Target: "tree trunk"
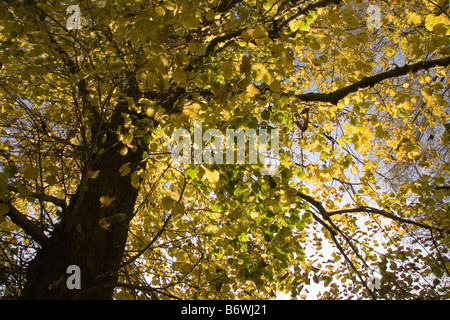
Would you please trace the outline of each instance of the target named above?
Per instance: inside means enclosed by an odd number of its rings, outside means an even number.
[[[130,162],[130,168],[136,168],[142,158],[142,150],[139,146],[135,152],[130,151],[124,156],[120,155],[119,151],[123,146],[117,139],[117,135],[110,130],[106,143],[110,146],[109,150],[104,145],[106,152],[94,158],[92,171],[100,170],[98,177],[94,179],[83,178],[75,195],[71,200],[67,210],[67,216],[62,222],[60,226],[54,230],[48,245],[39,250],[28,268],[27,281],[21,297],[25,299],[112,299],[114,287],[118,275],[117,271],[102,279],[95,279],[100,275],[117,268],[122,263],[130,221],[133,217],[135,203],[138,195],[138,190],[131,185],[130,175],[122,176],[119,170],[123,164]],[[81,289],[69,289],[66,284],[67,279],[72,275],[66,271],[69,265],[77,265],[81,272]],[[99,225],[99,219],[115,216],[117,221],[113,221],[107,230]],[[108,207],[102,207],[99,199],[102,195],[117,198]],[[123,220],[117,218],[124,214]],[[122,121],[116,120],[116,125]]]

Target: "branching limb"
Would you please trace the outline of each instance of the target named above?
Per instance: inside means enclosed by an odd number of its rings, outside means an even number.
[[[28,196],[45,202],[49,202],[64,209],[66,208],[66,203],[64,199],[59,199],[59,198],[44,194],[40,193],[31,192]],[[7,189],[15,193],[20,193],[20,191],[15,187],[8,185]]]
[[[295,194],[305,201],[312,205],[321,216],[316,215],[313,211],[309,210],[315,220],[319,223],[330,233],[330,237],[351,267],[354,269],[358,277],[363,285],[374,299],[376,299],[375,295],[364,280],[354,264],[348,256],[340,243],[338,242],[337,235],[340,234],[349,245],[358,258],[365,264],[366,264],[363,258],[359,253],[356,247],[352,243],[350,238],[331,220],[331,216],[340,214],[361,212],[370,213],[374,213],[396,221],[417,226],[431,231],[432,233],[433,230],[442,231],[442,229],[437,228],[418,222],[400,217],[380,209],[369,207],[360,207],[349,209],[336,210],[331,212],[328,212],[323,205],[312,197],[296,190]]]
[[[418,222],[400,217],[386,211],[370,207],[357,207],[357,208],[338,210],[330,212],[327,214],[330,216],[347,213],[354,213],[359,212],[374,213],[391,219],[397,221],[408,224],[416,225],[417,226],[425,229],[432,230],[443,231],[442,229],[438,228]]]
[[[164,295],[173,299],[180,300],[182,299],[178,297],[159,288],[157,288],[149,286],[142,286],[124,283],[116,283],[112,285],[115,287],[120,287],[134,290],[138,290],[146,292],[154,293],[155,292],[159,294]],[[156,296],[151,295],[154,297]]]
[[[439,246],[435,238],[432,230],[430,230],[431,239],[434,247],[436,251],[438,256],[439,262],[442,266],[447,276],[450,277],[450,270],[447,268],[445,260],[442,255],[440,249],[439,251]]]
[[[427,70],[436,67],[447,67],[450,63],[450,56],[438,59],[427,61],[423,61],[413,64],[411,64],[400,67],[365,78],[348,86],[329,93],[308,93],[295,95],[299,100],[304,101],[327,102],[336,105],[342,99],[348,95],[364,88],[371,87],[383,81],[384,80],[405,75],[411,72],[415,73],[421,70]]]
[[[293,21],[299,17],[303,15],[306,15],[311,12],[320,8],[338,4],[343,1],[341,0],[323,0],[310,4],[305,7],[300,9],[293,15],[287,19],[283,21],[278,21],[277,19],[277,24],[279,29],[287,27],[291,21]],[[288,1],[284,2],[288,4]]]
[[[348,256],[344,249],[337,239],[336,237],[337,235],[336,231],[312,211],[310,211],[313,216],[313,218],[323,226],[330,234],[332,240],[347,262],[355,272],[363,286],[364,286],[369,293],[373,299],[377,300],[376,296],[368,286],[366,282],[362,277],[359,271],[351,260]],[[352,249],[354,250],[354,248],[352,245]]]
[[[172,216],[172,211],[167,217],[164,222],[163,225],[147,245],[136,253],[135,255],[128,260],[123,263],[119,266],[110,271],[104,273],[95,277],[98,281],[98,279],[102,279],[114,273],[128,265],[133,262],[137,259],[145,252],[151,248],[158,239],[159,239],[166,229],[170,221]],[[187,182],[185,178],[184,182],[177,204],[181,202],[184,192],[185,188],[187,184]]]
[[[25,231],[25,233],[43,247],[48,243],[49,239],[44,233],[41,228],[40,228],[30,220],[16,208],[11,204],[4,201],[0,199],[0,203],[7,204],[9,208],[9,212],[5,215],[12,219],[10,220]]]

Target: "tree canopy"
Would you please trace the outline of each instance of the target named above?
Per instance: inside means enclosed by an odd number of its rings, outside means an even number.
[[[450,6],[448,0],[403,0],[381,1],[341,0],[91,0],[63,1],[20,0],[0,2],[0,297],[15,299],[275,299],[281,292],[294,299],[312,298],[311,291],[323,299],[448,299],[450,282],[450,176],[449,64]],[[277,170],[263,175],[264,163],[213,163],[204,160],[181,163],[172,157],[173,148],[179,143],[171,134],[180,128],[193,135],[195,122],[201,121],[203,132],[209,129],[273,130],[279,134],[278,156],[270,162]],[[68,266],[80,266],[81,289],[67,288]],[[210,151],[207,138],[199,148]]]

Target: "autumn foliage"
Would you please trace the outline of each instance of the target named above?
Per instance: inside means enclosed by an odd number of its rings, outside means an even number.
[[[332,299],[448,299],[450,282],[450,175],[449,64],[450,6],[448,0],[394,0],[390,1],[294,0],[87,0],[67,1],[15,0],[0,2],[0,297],[18,299],[273,299],[282,293],[294,299],[313,298]],[[276,173],[261,175],[263,164],[177,163],[170,155],[176,145],[171,133],[181,128],[193,133],[195,121],[201,121],[204,129],[278,130],[280,147]],[[81,290],[66,287],[68,265],[81,267]],[[68,27],[69,5],[79,7],[80,25],[76,29]]]

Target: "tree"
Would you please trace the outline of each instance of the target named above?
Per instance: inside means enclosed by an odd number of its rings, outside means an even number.
[[[448,0],[403,0],[375,2],[330,0],[287,1],[263,0],[59,1],[21,0],[1,3],[0,90],[1,125],[0,168],[1,294],[6,298],[43,299],[184,299],[274,298],[279,291],[304,299],[311,281],[323,284],[322,298],[357,298],[432,299],[449,298],[449,180],[448,149],[449,137],[448,90],[450,17]],[[280,146],[276,173],[262,174],[263,164],[177,163],[170,154],[178,142],[171,134],[181,128],[192,134],[197,120],[207,129],[269,129],[278,131]],[[80,267],[80,290],[66,284],[74,265]],[[389,174],[394,168],[412,168],[414,175]],[[381,285],[373,286],[372,270],[378,269]]]

